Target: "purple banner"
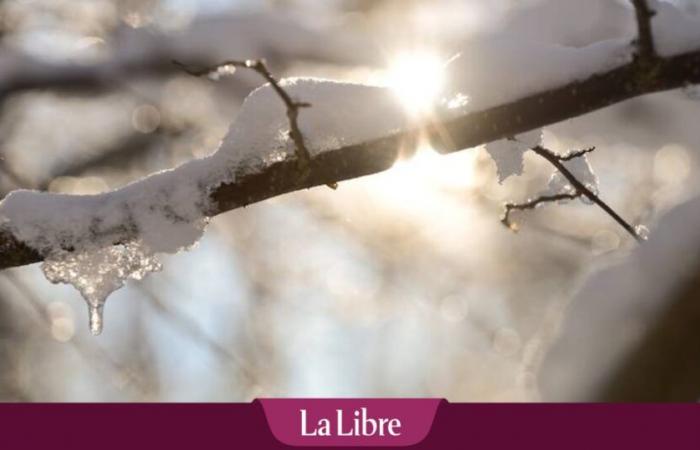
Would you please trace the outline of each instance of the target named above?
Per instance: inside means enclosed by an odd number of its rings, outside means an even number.
[[[440,399],[262,399],[261,401],[268,423],[274,436],[283,443],[295,446],[409,446],[421,442],[427,435],[432,425]]]
[[[344,400],[267,400],[244,404],[0,404],[0,447],[11,449],[55,448],[102,450],[137,448],[198,449],[232,449],[236,448],[283,449],[296,442],[316,449],[316,445],[333,446],[325,435],[294,437],[295,432],[301,433],[301,413],[296,409],[306,409],[307,431],[319,430],[319,420],[327,418],[331,427],[338,422],[337,409],[342,411],[343,433],[378,433],[378,418],[399,418],[401,428],[395,421],[391,431],[403,433],[380,441],[374,436],[341,436],[336,443],[379,447],[385,445],[403,445],[415,440],[419,441],[412,449],[509,449],[533,446],[542,449],[589,450],[595,448],[616,448],[694,450],[700,448],[700,406],[696,404],[453,404],[445,401],[423,400]],[[365,417],[375,419],[376,428],[367,419],[362,430],[362,407],[367,409]],[[384,432],[388,434],[390,421],[383,421]],[[430,429],[421,441],[426,425]]]

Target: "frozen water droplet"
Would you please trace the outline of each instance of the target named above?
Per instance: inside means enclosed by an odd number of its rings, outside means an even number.
[[[103,327],[103,315],[104,303],[96,305],[90,304],[88,305],[89,313],[89,322],[91,334],[96,336],[102,333]]]
[[[648,240],[649,236],[649,230],[646,226],[642,225],[637,225],[635,228],[635,232],[639,238],[645,241]]]

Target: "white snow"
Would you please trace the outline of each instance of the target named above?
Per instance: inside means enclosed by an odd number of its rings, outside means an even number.
[[[496,165],[499,183],[503,183],[507,178],[513,175],[521,175],[523,170],[523,156],[526,151],[540,144],[542,137],[542,131],[538,129],[533,131],[516,136],[515,139],[504,139],[487,144],[486,149],[494,161]]]
[[[515,140],[530,149],[535,147],[541,145],[543,137],[543,129],[536,129],[529,132],[520,134],[515,137]]]
[[[580,48],[566,47],[528,40],[507,34],[496,37],[476,41],[463,48],[459,55],[447,66],[449,82],[443,92],[443,113],[452,116],[462,114],[495,106],[587,78],[594,74],[604,72],[629,63],[632,59],[632,47],[627,39],[611,39]],[[449,107],[455,105],[451,101],[458,96],[470,99],[459,108]]]
[[[476,40],[463,47],[459,55],[448,66],[450,80],[443,94],[442,110],[448,116],[485,109],[587,78],[594,74],[605,72],[628,63],[632,60],[635,49],[631,43],[636,36],[612,38],[581,47],[568,47],[545,42],[504,30],[494,36]],[[700,49],[700,17],[687,15],[670,3],[654,0],[649,4],[657,13],[652,20],[652,28],[657,52],[662,56],[671,56]],[[456,98],[468,98],[469,102],[460,102],[460,107],[455,108]]]
[[[389,88],[306,78],[286,79],[281,85],[294,100],[311,103],[311,107],[300,109],[299,124],[307,148],[313,156],[327,150],[335,149],[390,135],[400,131],[407,126],[406,116],[396,95]],[[240,113],[223,142],[222,149],[226,149],[220,156],[226,157],[225,165],[238,164],[247,167],[257,167],[291,156],[294,152],[294,144],[288,137],[289,125],[285,106],[274,91],[267,85],[252,92],[245,101]]]
[[[209,161],[199,160],[184,166],[177,170],[160,173],[115,191],[99,195],[79,196],[20,190],[10,193],[0,205],[0,221],[15,237],[46,256],[42,268],[48,280],[55,283],[70,283],[79,290],[90,307],[91,329],[96,335],[101,329],[100,312],[107,296],[130,278],[139,278],[161,267],[153,255],[157,252],[174,252],[192,245],[201,237],[206,221],[201,212],[208,200],[205,191],[199,187],[199,181],[208,174]],[[113,246],[115,239],[122,241],[122,245]],[[129,235],[130,230],[135,231],[138,238]]]
[[[656,15],[652,18],[652,31],[657,52],[662,56],[671,56],[686,52],[700,49],[700,17],[686,14],[670,3],[656,0],[651,0],[649,3],[651,9],[656,11]]]
[[[563,161],[563,165],[585,186],[595,194],[598,190],[598,179],[593,170],[586,156],[586,154],[567,161]],[[556,171],[550,178],[546,194],[550,195],[562,193],[574,193],[576,190],[565,177]],[[581,201],[585,201],[583,197]]]

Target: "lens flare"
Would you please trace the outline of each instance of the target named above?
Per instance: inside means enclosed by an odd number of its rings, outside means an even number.
[[[445,64],[436,54],[426,51],[412,51],[398,54],[390,66],[387,77],[387,83],[398,95],[406,109],[411,115],[420,116],[431,112],[445,81]]]
[[[439,215],[443,213],[447,214],[448,210],[455,206],[455,200],[451,194],[456,192],[463,193],[474,188],[477,182],[476,175],[476,151],[468,151],[460,152],[449,155],[440,155],[428,146],[420,146],[415,155],[408,159],[397,161],[391,169],[387,171],[369,178],[366,182],[371,186],[376,197],[382,200],[391,208],[415,211],[422,215],[431,210]],[[464,198],[460,194],[458,204]],[[435,217],[431,214],[426,214],[426,217]],[[442,204],[444,208],[437,206]]]

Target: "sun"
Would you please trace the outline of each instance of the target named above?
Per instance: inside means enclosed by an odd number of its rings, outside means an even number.
[[[476,152],[462,152],[446,156],[439,155],[432,147],[427,135],[421,134],[416,150],[410,157],[397,160],[390,170],[376,176],[367,182],[377,197],[405,212],[431,210],[437,214],[447,214],[455,204],[450,193],[461,192],[473,189],[478,181],[476,175]],[[431,120],[438,111],[436,107],[444,91],[447,78],[446,70],[451,60],[446,60],[434,51],[416,49],[395,54],[387,70],[380,75],[384,85],[390,88],[400,100],[408,115],[418,124]]]
[[[445,64],[438,55],[429,51],[415,50],[416,51],[401,52],[394,58],[389,67],[387,75],[387,84],[398,96],[409,114],[413,116],[422,116],[431,112],[445,82]]]

